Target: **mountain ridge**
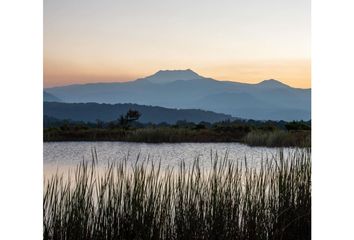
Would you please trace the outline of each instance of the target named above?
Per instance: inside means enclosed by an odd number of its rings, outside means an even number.
[[[147,77],[128,82],[104,83],[77,85],[49,88],[44,90],[60,98],[63,102],[74,103],[94,102],[115,104],[116,103],[130,103],[159,106],[169,108],[179,108],[183,109],[194,108],[213,111],[231,115],[235,117],[246,118],[251,118],[259,120],[309,120],[311,117],[311,89],[294,88],[274,79],[263,80],[255,84],[244,83],[229,81],[220,81],[202,76],[189,69],[185,70],[161,70]],[[209,103],[203,102],[203,99],[209,99]],[[255,106],[247,106],[253,102]]]
[[[204,121],[212,123],[227,120],[231,120],[235,119],[230,115],[197,109],[175,109],[160,107],[127,103],[123,104],[89,103],[68,103],[48,102],[44,102],[43,112],[45,116],[51,117],[62,120],[67,119],[75,121],[96,122],[96,120],[106,121],[105,122],[117,120],[120,115],[124,115],[130,108],[138,111],[142,114],[139,121],[143,123],[154,123],[158,124],[163,122],[173,124],[179,121],[186,121],[198,123]]]
[[[62,102],[62,100],[57,97],[56,96],[45,91],[43,91],[43,101],[48,102]]]

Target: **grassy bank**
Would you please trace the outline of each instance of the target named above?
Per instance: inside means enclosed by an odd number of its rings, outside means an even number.
[[[44,141],[118,141],[135,142],[158,143],[166,142],[168,143],[191,142],[239,142],[254,146],[281,147],[311,147],[311,131],[298,131],[276,130],[269,131],[263,130],[255,130],[245,127],[232,127],[220,129],[219,128],[201,129],[182,128],[162,127],[151,128],[150,126],[145,128],[140,128],[124,129],[120,128],[114,129],[101,129],[97,128],[79,129],[67,129],[53,128],[44,130]]]
[[[44,141],[117,141],[134,142],[157,143],[203,142],[238,142],[247,144],[251,146],[284,147],[311,147],[311,122],[297,121],[290,122],[280,121],[267,121],[245,120],[223,121],[214,123],[202,122],[198,123],[182,121],[178,121],[174,124],[160,123],[161,124],[146,123],[142,123],[135,121],[127,122],[124,117],[118,121],[106,122],[98,121],[95,123],[76,122],[68,120],[54,120],[48,117],[44,119]]]
[[[125,162],[108,166],[105,172],[99,175],[94,160],[91,165],[83,163],[76,168],[69,181],[57,174],[45,182],[44,191],[44,216],[43,221],[44,239],[90,240],[113,239],[223,239],[262,240],[273,239],[302,240],[311,239],[311,159],[309,150],[300,150],[287,157],[280,153],[275,159],[266,159],[258,170],[247,167],[247,158],[243,164],[238,164],[226,159],[214,158],[212,170],[201,169],[197,158],[192,167],[186,167],[182,162],[178,169],[163,169],[151,163],[138,162],[131,166]]]
[[[44,131],[44,140],[47,141],[116,141],[139,142],[157,143],[164,142],[222,142],[239,141],[248,133],[245,131],[235,131],[231,132],[219,131],[215,131],[207,129],[195,130],[197,129],[179,128],[160,127],[158,128],[148,128],[126,129],[95,129],[69,130],[53,129]]]
[[[242,140],[242,142],[248,145],[253,146],[278,147],[311,147],[311,131],[277,131],[267,132],[255,131],[247,134]]]

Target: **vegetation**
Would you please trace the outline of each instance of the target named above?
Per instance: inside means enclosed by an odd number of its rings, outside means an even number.
[[[123,127],[123,128],[127,128],[128,127],[130,123],[132,123],[140,118],[141,114],[141,113],[135,110],[129,109],[125,116],[121,115],[119,119],[119,125]]]
[[[61,120],[45,117],[44,122],[44,141],[116,141],[139,142],[155,143],[168,142],[172,143],[183,142],[239,142],[254,146],[281,147],[307,147],[311,146],[311,127],[310,122],[293,122],[289,123],[282,121],[263,121],[245,120],[225,121],[214,123],[203,122],[197,123],[183,121],[179,121],[174,124],[161,123],[159,124],[144,124],[137,122],[141,116],[139,112],[130,109],[125,116],[120,116],[116,121],[106,122],[98,120],[95,123],[75,122],[67,120]]]
[[[243,139],[244,143],[251,146],[280,147],[307,147],[311,146],[311,131],[272,131],[268,132],[262,131],[252,131],[246,135]]]
[[[273,159],[266,159],[257,169],[249,167],[246,158],[244,163],[230,161],[227,157],[221,158],[215,155],[210,169],[201,168],[197,158],[191,167],[181,163],[178,169],[162,168],[152,162],[137,161],[130,168],[126,161],[115,164],[110,164],[103,173],[97,170],[97,155],[91,165],[83,162],[76,168],[73,175],[68,174],[66,179],[58,173],[45,181],[43,205],[44,209],[43,224],[44,239],[88,240],[131,239],[214,239],[271,240],[275,239],[300,240],[311,239],[311,163],[309,150],[299,150],[293,154],[285,156],[282,152]]]

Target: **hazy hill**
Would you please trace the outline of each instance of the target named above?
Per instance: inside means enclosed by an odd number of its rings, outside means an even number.
[[[171,109],[160,107],[148,106],[133,104],[109,104],[87,103],[68,103],[44,102],[44,115],[58,119],[69,119],[75,121],[79,121],[96,122],[97,118],[103,121],[108,121],[117,120],[121,114],[123,115],[130,109],[138,110],[142,115],[138,122],[147,123],[149,122],[154,123],[160,123],[164,122],[172,124],[180,120],[184,120],[197,123],[204,121],[211,122],[211,123],[229,119],[233,119],[230,115],[220,114],[209,111],[198,110],[194,109]]]
[[[284,120],[309,120],[311,117],[311,89],[303,89],[293,88],[276,80],[272,79],[263,81],[257,84],[249,84],[230,81],[220,81],[213,79],[203,77],[189,69],[186,70],[159,71],[151,76],[128,82],[112,83],[102,83],[75,85],[51,88],[45,90],[66,102],[73,102],[82,103],[87,102],[110,103],[132,103],[165,107],[169,108],[200,109],[229,114],[236,117],[259,119]]]
[[[60,99],[52,94],[49,93],[45,91],[43,93],[43,101],[48,102],[61,102],[61,99]]]

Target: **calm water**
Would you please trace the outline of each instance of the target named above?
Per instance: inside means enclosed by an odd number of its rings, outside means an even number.
[[[172,144],[168,143],[158,144],[134,143],[120,142],[54,142],[52,143],[44,143],[44,170],[45,174],[49,174],[55,169],[64,169],[69,168],[84,160],[89,162],[92,158],[92,150],[96,149],[100,166],[106,166],[108,162],[112,162],[121,161],[126,158],[131,162],[135,162],[138,156],[141,160],[149,158],[154,161],[161,161],[161,166],[177,166],[182,161],[188,164],[198,157],[202,165],[206,167],[210,166],[211,153],[214,157],[216,153],[221,158],[227,154],[229,159],[233,161],[243,161],[246,156],[249,165],[256,166],[261,162],[262,158],[271,158],[279,154],[279,149],[275,148],[255,147],[251,147],[237,143],[182,143]],[[284,153],[288,154],[294,151],[294,149],[285,149]]]

